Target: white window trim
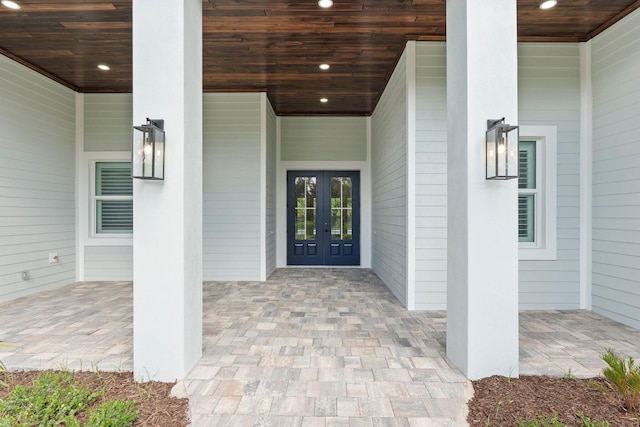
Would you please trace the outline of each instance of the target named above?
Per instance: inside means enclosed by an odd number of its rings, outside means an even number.
[[[518,189],[518,195],[533,195],[534,205],[534,237],[533,242],[519,242],[519,249],[538,249],[545,236],[543,235],[544,225],[546,222],[542,216],[544,209],[544,194],[546,190],[542,188],[547,180],[544,176],[544,157],[543,153],[545,146],[545,142],[537,138],[520,138],[521,142],[523,141],[534,142],[535,146],[535,170],[536,184],[534,188],[526,188]]]
[[[98,163],[107,162],[104,160],[90,160],[90,186],[89,188],[91,193],[90,210],[90,237],[102,239],[107,238],[131,238],[133,233],[97,233],[97,201],[126,201],[133,200],[133,196],[100,196],[96,195],[96,164]],[[116,162],[125,162],[128,160],[119,160]],[[113,160],[109,160],[109,162],[114,162]]]
[[[95,165],[97,162],[120,161],[130,161],[131,156],[130,152],[115,151],[113,152],[84,152],[81,161],[84,166],[80,169],[82,175],[79,183],[80,189],[80,194],[85,198],[86,202],[79,204],[81,210],[79,217],[80,221],[79,226],[82,246],[133,246],[133,234],[99,234],[95,232],[96,228],[96,221],[95,217],[96,211],[95,203],[96,199],[95,192]]]
[[[519,128],[520,141],[536,141],[536,174],[537,186],[535,200],[535,243],[523,242],[519,243],[519,260],[557,260],[557,126],[530,126],[524,125]]]

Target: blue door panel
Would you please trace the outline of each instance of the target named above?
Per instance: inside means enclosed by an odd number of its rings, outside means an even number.
[[[287,265],[360,265],[360,202],[359,171],[289,171],[287,179]]]

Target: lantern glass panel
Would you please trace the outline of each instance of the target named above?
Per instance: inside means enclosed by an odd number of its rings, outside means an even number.
[[[519,170],[518,171],[519,148],[519,135],[517,127],[516,129],[510,129],[505,132],[505,138],[507,153],[506,162],[507,160],[506,176],[509,178],[517,178]],[[508,138],[511,133],[511,139]]]
[[[143,149],[143,172],[142,176],[145,178],[149,178],[153,177],[153,166],[154,144],[153,139],[154,133],[153,129],[149,129],[145,133],[145,139]]]
[[[493,126],[486,131],[486,178],[491,179],[504,180],[518,177],[518,127],[500,123]]]
[[[140,127],[134,127],[133,134],[132,157],[132,177],[143,177],[144,171],[144,142],[147,138],[147,133]]]
[[[153,177],[156,179],[164,179],[164,148],[165,131],[155,128],[154,127],[154,132],[155,136],[154,153],[155,154],[154,161]]]
[[[497,174],[498,161],[497,156],[497,128],[490,128],[486,133],[486,154],[487,158],[486,163],[486,179],[492,179],[496,178]]]
[[[156,180],[164,180],[164,162],[165,134],[163,130],[151,124],[147,124],[140,126],[134,126],[132,148],[132,176],[136,178]]]
[[[503,177],[507,177],[507,170],[508,164],[507,160],[508,144],[507,134],[505,129],[497,126],[497,157],[498,161],[497,166],[497,176]]]

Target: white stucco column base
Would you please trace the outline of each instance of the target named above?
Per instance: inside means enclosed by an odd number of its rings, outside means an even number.
[[[202,0],[133,0],[133,125],[145,124],[146,118],[163,119],[166,134],[165,179],[157,182],[134,180],[134,374],[138,380],[152,380],[171,381],[183,378],[201,356],[202,348]]]
[[[507,123],[518,124],[516,2],[512,0],[447,0],[447,83],[448,121],[448,244],[447,357],[471,380],[493,375],[518,376],[518,248],[517,225],[517,180],[489,181],[485,180],[485,134],[488,119],[506,118]]]

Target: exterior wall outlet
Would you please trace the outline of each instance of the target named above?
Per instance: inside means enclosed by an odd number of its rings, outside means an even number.
[[[49,264],[58,263],[59,261],[58,254],[56,253],[49,253]]]

